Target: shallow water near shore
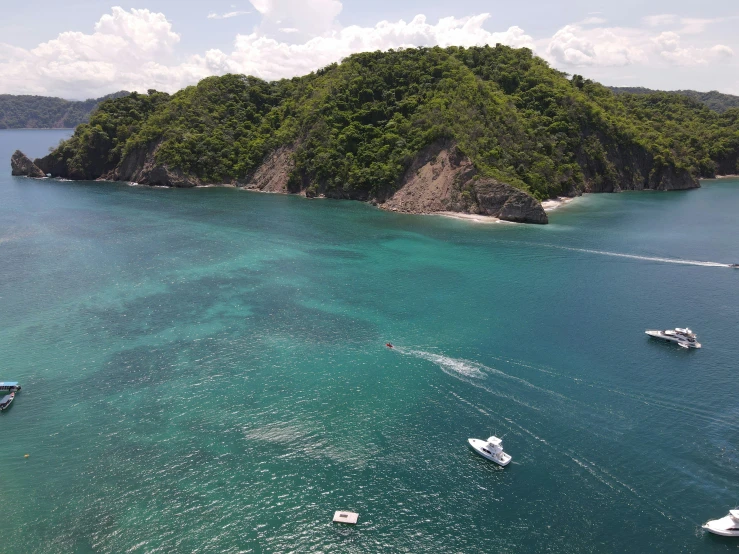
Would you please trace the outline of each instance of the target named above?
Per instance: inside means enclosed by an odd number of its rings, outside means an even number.
[[[42,155],[70,131],[0,131],[0,380],[19,380],[24,388],[0,419],[3,438],[0,534],[7,552],[498,552],[737,552],[739,542],[705,535],[699,526],[739,504],[739,341],[739,271],[725,266],[739,261],[739,180],[709,181],[693,192],[590,195],[552,211],[549,226],[483,225],[456,219],[387,213],[358,202],[307,199],[222,188],[179,190],[10,177],[9,157],[17,147],[33,157]],[[685,325],[697,331],[703,350],[687,351],[648,339],[643,330]],[[513,464],[501,470],[471,452],[466,438],[502,435]],[[335,509],[359,512],[359,524],[346,528],[330,523]]]

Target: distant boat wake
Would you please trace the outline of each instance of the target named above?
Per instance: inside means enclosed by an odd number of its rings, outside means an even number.
[[[434,353],[418,350],[395,347],[393,349],[401,354],[413,356],[434,363],[445,373],[453,377],[459,378],[471,384],[476,384],[471,380],[484,380],[489,375],[505,379],[556,398],[563,401],[572,402],[572,400],[554,391],[536,385],[517,376],[509,374],[498,369],[473,361],[462,359],[454,358]]]
[[[730,268],[732,264],[723,263],[702,261],[673,258],[669,258],[645,256],[597,250],[591,249],[587,249],[547,244],[538,244],[542,246],[565,250],[579,252],[608,256],[646,261],[650,261],[662,263],[668,263],[684,265],[708,267],[715,267]]]

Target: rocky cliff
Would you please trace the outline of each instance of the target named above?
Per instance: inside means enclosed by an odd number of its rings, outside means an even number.
[[[267,156],[259,167],[247,178],[231,184],[251,190],[278,193],[296,193],[311,197],[319,196],[369,201],[385,210],[408,213],[427,214],[450,211],[490,216],[513,222],[545,224],[549,221],[539,201],[529,194],[508,184],[480,175],[469,158],[461,153],[457,146],[447,141],[439,141],[422,150],[413,161],[396,188],[370,196],[364,191],[346,191],[339,196],[334,188],[329,189],[307,180],[300,181],[290,180],[295,170],[295,147],[281,147]],[[134,182],[145,185],[187,188],[204,185],[199,179],[155,161],[159,145],[155,143],[148,147],[135,149],[128,153],[115,168],[105,170],[105,163],[97,166],[97,175],[80,175],[53,153],[32,162],[20,150],[13,154],[13,175],[45,176],[44,170],[54,177]]]
[[[35,178],[41,178],[46,177],[46,174],[25,155],[20,150],[16,150],[11,158],[11,174],[15,176],[25,176]]]
[[[625,190],[656,190],[667,191],[700,188],[700,182],[687,170],[677,168],[673,165],[657,165],[654,155],[644,147],[636,143],[619,143],[603,133],[596,132],[586,135],[576,154],[576,159],[584,174],[584,186],[581,192],[619,192]]]
[[[521,190],[490,178],[481,177],[475,169],[470,159],[462,154],[454,144],[442,142],[429,146],[420,153],[405,174],[399,188],[377,203],[385,210],[410,213],[432,213],[449,211],[493,216],[506,221],[545,224],[549,220],[539,201]]]

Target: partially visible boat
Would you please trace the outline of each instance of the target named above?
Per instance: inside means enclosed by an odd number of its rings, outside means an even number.
[[[739,268],[739,263],[734,263],[736,264],[730,264],[730,266],[728,267],[735,268]]]
[[[21,388],[18,382],[6,382],[2,381],[4,382],[0,382],[0,392],[20,392]]]
[[[739,509],[730,510],[728,515],[720,519],[709,521],[701,527],[704,529],[712,533],[723,536],[739,537]]]
[[[502,439],[491,435],[486,441],[479,439],[469,438],[468,441],[473,450],[483,457],[494,462],[503,467],[509,464],[512,458],[511,456],[503,451]]]
[[[676,328],[672,330],[648,330],[644,332],[649,336],[663,340],[677,343],[681,348],[701,348],[701,344],[697,342],[697,337],[695,333],[688,328]]]
[[[6,395],[0,399],[0,411],[4,411],[5,410],[9,407],[12,402],[14,398],[16,393],[14,392],[9,393],[11,394]]]

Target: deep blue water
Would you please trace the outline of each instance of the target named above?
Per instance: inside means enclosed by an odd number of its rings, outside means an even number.
[[[717,264],[739,262],[739,180],[712,181],[692,192],[590,195],[551,213],[551,225],[478,224],[444,218],[386,213],[360,203],[258,194],[229,189],[178,190],[10,177],[9,158],[15,147],[40,156],[69,131],[0,131],[0,380],[19,380],[24,387],[11,408],[0,416],[2,486],[0,490],[2,552],[77,552],[715,552],[738,551],[739,541],[704,535],[699,525],[739,504],[739,272]],[[644,329],[685,326],[694,328],[705,348],[690,352],[647,339]],[[471,453],[466,440],[501,434],[514,463],[502,470]],[[359,511],[359,525],[343,529],[330,523],[336,509]],[[672,263],[664,258],[708,263]]]

